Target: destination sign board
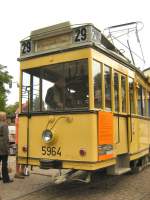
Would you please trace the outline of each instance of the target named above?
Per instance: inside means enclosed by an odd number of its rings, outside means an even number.
[[[21,42],[21,56],[32,54],[40,52],[44,52],[49,50],[62,49],[74,47],[86,44],[93,42],[99,45],[101,44],[101,32],[93,26],[91,25],[84,25],[86,26],[81,26],[74,28],[72,28],[70,32],[66,33],[67,32],[61,32],[61,34],[57,34],[57,32],[56,31],[56,36],[54,35],[50,35],[50,37],[47,33],[46,37],[43,37],[43,39],[41,35],[40,39],[35,40],[37,39],[32,40],[32,36],[30,40],[26,40]]]

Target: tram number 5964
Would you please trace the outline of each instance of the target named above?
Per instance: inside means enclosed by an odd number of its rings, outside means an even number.
[[[84,41],[87,39],[87,31],[85,27],[81,27],[83,28],[76,29],[75,32],[75,42],[79,42]]]
[[[61,156],[61,147],[55,148],[57,147],[51,146],[52,147],[46,146],[42,146],[42,155],[53,156],[58,156],[56,155]]]

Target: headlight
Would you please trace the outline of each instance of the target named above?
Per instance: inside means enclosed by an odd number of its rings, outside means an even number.
[[[42,134],[42,138],[45,143],[48,143],[52,141],[53,139],[53,135],[51,131],[49,130],[44,130]]]

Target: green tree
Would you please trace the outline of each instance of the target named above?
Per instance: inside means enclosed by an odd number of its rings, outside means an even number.
[[[19,102],[17,102],[12,105],[10,105],[6,106],[5,110],[8,116],[14,116],[16,111],[19,106]]]
[[[6,90],[6,84],[9,84],[11,82],[12,78],[11,74],[10,76],[8,72],[8,71],[2,69],[4,68],[1,64],[0,66],[0,111],[5,111],[7,98],[7,94],[10,92],[7,88]]]

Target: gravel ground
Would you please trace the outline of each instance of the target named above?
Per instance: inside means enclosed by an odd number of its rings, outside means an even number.
[[[135,175],[128,174],[120,176],[108,176],[103,173],[95,173],[92,178],[92,182],[88,184],[81,183],[73,181],[64,183],[59,185],[55,185],[52,178],[57,172],[56,170],[52,170],[44,171],[38,169],[34,169],[31,173],[29,177],[25,177],[25,179],[14,179],[14,182],[10,184],[6,184],[0,183],[0,194],[1,200],[52,200],[50,199],[57,200],[59,199],[64,200],[83,200],[87,199],[94,200],[150,200],[150,167],[143,171],[138,174],[133,174]],[[12,177],[14,174],[14,168],[11,175]]]

